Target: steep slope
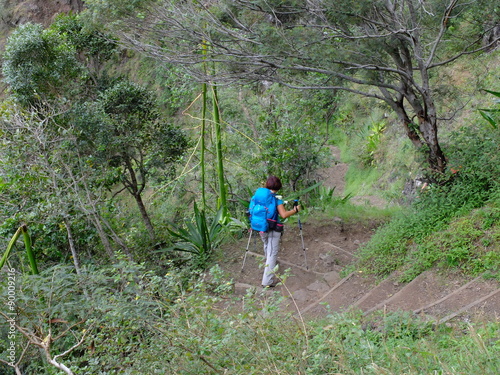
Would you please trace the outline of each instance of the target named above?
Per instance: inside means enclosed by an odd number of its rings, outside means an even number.
[[[353,309],[361,310],[365,315],[398,310],[412,312],[440,322],[444,322],[454,319],[468,320],[482,318],[489,320],[498,320],[500,309],[500,286],[497,281],[481,278],[467,278],[459,274],[444,273],[438,269],[426,271],[409,283],[399,283],[397,272],[383,281],[356,271],[345,275],[344,270],[356,260],[356,252],[360,245],[368,241],[378,223],[355,225],[343,223],[338,217],[318,224],[308,220],[302,223],[302,237],[298,227],[287,225],[283,234],[281,250],[279,254],[279,272],[285,274],[284,283],[272,289],[262,291],[261,286],[264,259],[261,241],[257,234],[252,235],[225,249],[225,261],[220,264],[235,280],[235,295],[244,295],[250,290],[258,294],[278,292],[287,298],[282,309],[310,317],[320,317],[332,312],[341,312]],[[343,189],[342,180],[346,170],[345,166],[337,164],[330,169],[322,172],[325,176],[325,184],[339,184]],[[375,197],[364,197],[358,201],[367,204],[384,204]]]
[[[49,26],[57,15],[61,13],[77,13],[83,10],[84,4],[83,0],[5,0],[0,2],[0,59],[3,52],[9,35],[19,26],[29,22],[41,24],[45,26]],[[0,85],[0,93],[6,88]],[[1,77],[1,69],[0,71],[0,79]]]

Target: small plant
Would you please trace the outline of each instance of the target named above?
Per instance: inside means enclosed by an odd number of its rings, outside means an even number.
[[[382,135],[386,129],[386,125],[384,121],[379,121],[377,122],[373,122],[369,130],[369,134],[366,139],[365,149],[367,154],[364,158],[365,165],[375,165],[375,154],[377,151],[380,144]]]
[[[317,191],[317,198],[320,202],[322,206],[334,206],[341,205],[347,203],[352,196],[351,192],[342,197],[333,195],[336,187],[332,188],[320,186]]]
[[[480,109],[479,110],[480,114],[483,116],[494,129],[498,129],[498,125],[500,114],[500,107],[498,108]],[[500,92],[491,91],[489,90],[484,90],[487,92],[495,96],[498,99],[495,99],[495,102],[499,107],[500,105]]]
[[[204,210],[199,210],[195,202],[194,207],[194,221],[186,223],[184,227],[180,226],[172,226],[172,229],[168,228],[168,232],[178,241],[171,247],[167,249],[190,253],[193,255],[192,261],[195,268],[204,269],[207,265],[210,258],[214,251],[222,241],[225,227],[221,222],[223,215],[223,208],[221,207],[214,218],[209,223]]]

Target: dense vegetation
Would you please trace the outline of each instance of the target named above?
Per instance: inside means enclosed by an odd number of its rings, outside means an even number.
[[[432,267],[500,279],[500,114],[498,86],[498,10],[494,2],[481,1],[466,5],[436,0],[428,3],[395,1],[391,9],[363,0],[347,13],[342,10],[343,1],[331,4],[331,12],[285,3],[215,2],[211,4],[141,0],[132,2],[89,0],[82,14],[59,15],[48,27],[29,22],[13,28],[2,56],[2,76],[7,88],[0,104],[0,233],[6,250],[1,259],[1,320],[0,374],[134,374],[269,373],[312,374],[496,374],[500,371],[498,322],[475,322],[466,325],[436,326],[401,313],[367,318],[355,312],[309,321],[279,312],[279,297],[269,295],[264,298],[249,291],[243,307],[232,295],[232,280],[216,263],[224,257],[221,244],[239,239],[246,230],[245,206],[253,190],[272,172],[283,178],[285,197],[302,199],[304,219],[313,221],[337,215],[350,222],[375,219],[382,223],[370,242],[361,248],[358,269],[383,277],[398,269],[404,282]],[[334,162],[328,150],[337,145],[350,168],[344,197],[318,184],[317,169]],[[381,210],[353,205],[351,196],[376,193],[391,203],[389,209]]]

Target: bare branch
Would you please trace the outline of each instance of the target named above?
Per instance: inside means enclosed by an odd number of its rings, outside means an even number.
[[[94,323],[92,323],[88,329],[85,329],[80,340],[76,343],[70,348],[62,353],[55,355],[53,359],[55,360],[60,357],[62,357],[68,354],[81,345],[84,341],[88,332],[90,332]],[[83,322],[84,321],[81,321],[72,326],[72,327]]]
[[[481,52],[486,51],[493,47],[500,41],[500,37],[498,37],[486,45],[483,46],[472,50],[467,50],[467,48],[464,48],[462,52],[446,60],[441,61],[437,63],[432,64],[428,66],[429,69],[434,68],[441,66],[443,66],[455,61],[464,56],[469,55],[475,54]],[[475,44],[479,41],[479,39],[475,41],[470,43],[469,46],[471,46]]]
[[[430,66],[434,58],[435,54],[440,42],[442,39],[448,26],[448,21],[450,17],[451,13],[455,8],[457,4],[458,0],[451,0],[443,14],[438,35],[432,44],[432,47],[427,60],[426,66]],[[424,8],[423,4],[422,5]]]

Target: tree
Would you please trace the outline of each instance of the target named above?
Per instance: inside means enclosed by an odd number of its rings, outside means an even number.
[[[26,106],[38,106],[45,102],[59,100],[64,93],[68,94],[71,90],[75,79],[80,75],[82,67],[75,57],[75,49],[57,34],[43,29],[42,25],[27,23],[17,28],[9,38],[3,58],[3,75],[13,94],[19,102]]]
[[[74,228],[84,217],[89,218],[79,200],[74,196],[79,192],[75,185],[80,182],[69,177],[77,175],[80,180],[87,173],[79,164],[74,151],[76,138],[73,129],[63,128],[57,125],[60,114],[46,111],[41,115],[36,111],[30,113],[21,109],[12,103],[0,112],[0,131],[2,136],[0,146],[2,157],[0,164],[3,185],[0,191],[0,198],[4,202],[17,202],[12,206],[5,204],[1,221],[14,218],[27,223],[30,227],[42,226],[46,232],[52,227],[64,226],[68,237],[61,241],[56,234],[52,234],[50,244],[37,240],[41,233],[35,233],[35,247],[41,254],[48,245],[55,247],[60,242],[59,246],[69,247],[76,271],[80,273],[80,261],[74,234]],[[114,256],[110,247],[103,242],[110,258]],[[90,244],[85,245],[90,248]]]
[[[323,155],[318,140],[314,138],[309,129],[305,126],[298,125],[293,127],[285,125],[278,130],[271,130],[263,141],[263,158],[272,162],[266,164],[264,179],[270,175],[280,175],[283,181],[287,181],[293,192],[308,186],[301,186],[301,182],[307,181],[310,176],[310,172],[320,165]],[[315,149],[315,152],[310,151]]]
[[[40,224],[48,233],[50,227],[59,228],[57,222],[64,222],[71,251],[75,252],[73,228],[82,216],[93,224],[109,257],[114,257],[109,237],[113,238],[130,257],[129,251],[97,209],[102,203],[102,182],[96,179],[101,171],[89,168],[88,154],[83,155],[78,147],[82,144],[74,128],[74,117],[69,116],[69,108],[77,107],[76,103],[96,96],[97,80],[87,78],[99,70],[90,68],[99,65],[93,60],[102,61],[105,54],[108,58],[116,47],[108,43],[104,35],[83,28],[76,16],[60,16],[55,24],[46,30],[39,24],[26,24],[19,27],[9,38],[4,57],[3,71],[10,90],[17,102],[6,100],[2,109],[2,137],[3,155],[1,172],[6,178],[8,188],[3,189],[2,199],[8,200],[12,195],[10,189],[15,188],[16,194],[22,195],[23,208],[15,207],[9,211],[12,216],[22,216],[41,217]],[[78,257],[73,253],[74,265],[78,269]],[[96,53],[91,47],[103,50]],[[52,218],[52,226],[47,224]]]
[[[9,38],[4,55],[3,73],[11,91],[18,101],[25,106],[38,106],[63,100],[73,101],[76,97],[82,99],[95,96],[96,91],[106,76],[103,72],[105,64],[118,51],[115,41],[110,35],[106,35],[92,28],[86,27],[78,15],[59,15],[51,26],[45,30],[41,24],[27,23],[18,27]]]
[[[288,1],[221,1],[209,4],[195,1],[144,1],[120,7],[114,0],[108,0],[106,6],[113,2],[114,10],[105,15],[119,17],[119,21],[110,24],[126,45],[163,61],[182,65],[192,76],[202,81],[206,80],[202,64],[212,62],[217,63],[217,71],[209,78],[221,83],[248,81],[269,81],[300,89],[344,90],[382,101],[395,112],[408,137],[417,148],[425,151],[430,170],[442,173],[446,167],[446,160],[438,138],[439,115],[434,92],[435,70],[464,56],[486,50],[498,44],[498,35],[482,45],[485,35],[499,24],[498,10],[493,0],[483,0],[476,2],[459,2],[455,0],[435,0],[427,2],[416,0],[360,1],[354,3],[348,0],[315,0],[304,2]],[[92,12],[102,15],[103,1],[88,0],[87,4]],[[200,52],[202,41],[212,46],[206,55]]]
[[[82,152],[95,157],[95,161],[107,170],[107,184],[111,189],[118,183],[124,187],[114,193],[117,194],[124,190],[128,191],[134,199],[139,209],[143,221],[152,241],[156,239],[154,228],[142,198],[143,193],[147,186],[149,176],[155,168],[172,176],[173,163],[182,155],[188,144],[184,134],[178,129],[162,121],[153,94],[143,87],[123,79],[100,94],[99,100],[86,106],[89,116],[77,116],[78,127],[82,133],[82,144],[85,148]]]
[[[92,85],[87,84],[86,86],[98,86],[106,62],[110,60],[117,51],[116,39],[111,35],[104,34],[94,28],[89,28],[77,14],[70,14],[57,16],[50,28],[53,32],[60,36],[64,35],[64,39],[73,47],[76,53],[75,57],[85,68],[86,75],[88,79],[92,81]]]
[[[172,173],[171,167],[187,146],[187,141],[181,132],[161,120],[156,101],[152,93],[137,85],[119,78],[109,78],[103,69],[103,63],[110,59],[116,48],[111,37],[84,26],[78,16],[60,16],[49,29],[44,29],[39,25],[28,24],[21,27],[9,38],[5,55],[4,71],[7,82],[14,96],[26,112],[38,117],[35,123],[43,123],[42,139],[51,140],[42,145],[45,158],[37,158],[33,164],[43,163],[46,172],[57,177],[58,186],[53,187],[57,192],[66,184],[58,177],[63,175],[71,191],[72,203],[94,224],[109,255],[113,255],[107,232],[129,254],[125,245],[96,209],[102,202],[100,188],[105,184],[110,189],[116,190],[113,184],[120,183],[130,192],[136,201],[151,239],[155,239],[154,230],[141,196],[153,171],[170,177]],[[57,147],[51,146],[70,143],[71,147],[64,147],[64,162],[50,163],[59,153]],[[23,125],[28,135],[32,128],[31,122],[22,120]],[[32,154],[26,152],[20,160]],[[25,147],[29,148],[29,142],[24,142]],[[66,225],[71,239],[70,227]]]

